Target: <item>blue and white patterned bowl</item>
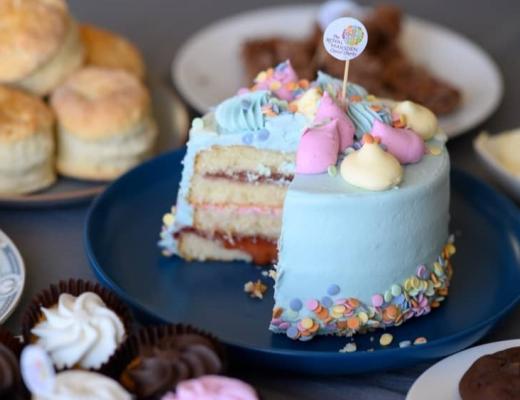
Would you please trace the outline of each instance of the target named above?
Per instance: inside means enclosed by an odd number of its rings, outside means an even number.
[[[0,230],[0,323],[3,323],[11,314],[20,300],[23,290],[25,282],[25,266],[22,258],[18,250],[14,244],[4,232]]]

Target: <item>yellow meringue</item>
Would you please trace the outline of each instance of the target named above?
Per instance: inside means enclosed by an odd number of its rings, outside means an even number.
[[[313,120],[316,114],[320,100],[321,100],[322,94],[321,90],[317,87],[313,87],[305,92],[297,101],[297,111],[300,113],[305,115],[308,119]]]
[[[405,120],[406,126],[421,136],[426,141],[432,138],[438,131],[438,122],[437,118],[433,112],[427,108],[411,101],[405,101],[397,103],[393,108],[392,111],[397,114],[404,116]]]
[[[383,191],[391,188],[397,185],[402,181],[403,173],[403,169],[398,160],[391,154],[384,151],[377,143],[365,143],[361,149],[347,156],[342,162],[340,168],[340,172],[343,179],[350,184],[365,189],[373,191]]]

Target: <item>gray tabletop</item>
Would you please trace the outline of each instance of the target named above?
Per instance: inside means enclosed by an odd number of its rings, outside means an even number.
[[[501,107],[493,116],[479,127],[448,143],[453,163],[489,181],[490,177],[479,163],[471,147],[476,133],[483,129],[493,132],[519,126],[520,120],[517,106],[520,102],[520,81],[516,78],[520,67],[520,26],[517,20],[520,13],[520,2],[508,0],[454,0],[449,2],[436,0],[402,0],[394,2],[411,14],[442,24],[462,33],[481,45],[497,62],[504,76],[506,92]],[[128,36],[143,50],[149,70],[149,81],[155,91],[164,91],[169,84],[169,67],[175,52],[191,34],[212,21],[238,12],[262,6],[282,3],[282,1],[192,0],[183,2],[170,0],[70,0],[72,10],[79,20],[91,22],[120,32]],[[62,278],[75,277],[93,278],[83,248],[83,225],[88,204],[63,208],[39,210],[0,209],[0,226],[18,245],[26,262],[28,278],[21,304],[5,324],[14,331],[19,330],[19,321],[23,308],[37,291]],[[265,399],[402,399],[413,382],[428,364],[402,370],[346,377],[321,378],[286,375],[249,370],[238,373],[239,377],[247,380],[258,388]],[[491,341],[520,337],[520,308],[517,308],[492,331],[483,341]],[[165,117],[159,115],[161,127],[166,125]]]

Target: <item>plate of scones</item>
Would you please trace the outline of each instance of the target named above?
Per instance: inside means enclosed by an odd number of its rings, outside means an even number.
[[[179,137],[160,138],[152,107],[151,94],[145,82],[146,71],[144,61],[138,49],[128,40],[120,35],[92,25],[79,23],[70,13],[65,0],[46,1],[28,0],[24,1],[6,0],[0,4],[0,108],[0,204],[6,206],[46,206],[89,200],[103,190],[107,183],[151,156],[163,147],[171,149]],[[173,92],[168,92],[173,128],[164,131],[179,133],[187,129],[183,106]]]

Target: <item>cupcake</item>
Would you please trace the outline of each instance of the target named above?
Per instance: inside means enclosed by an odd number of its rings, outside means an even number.
[[[20,400],[26,398],[26,393],[22,381],[18,359],[21,351],[21,344],[17,339],[13,337],[11,333],[4,328],[0,326],[0,398],[5,399]]]
[[[200,378],[180,382],[177,386],[175,393],[171,392],[163,396],[161,400],[259,400],[257,393],[250,385],[237,379],[227,377],[207,375]]]
[[[158,399],[167,392],[174,389],[178,382],[204,375],[221,373],[224,369],[224,349],[215,338],[192,327],[180,325],[168,325],[164,326],[143,328],[137,335],[133,335],[110,362],[111,368],[107,374],[118,379],[126,389],[141,399]]]
[[[131,328],[131,317],[128,309],[113,293],[96,283],[79,280],[68,280],[52,286],[35,297],[23,318],[22,325],[24,339],[25,343],[37,344],[47,352],[58,370],[71,369],[99,370],[125,341]]]
[[[132,396],[117,382],[103,375],[89,371],[73,370],[62,372],[56,375],[53,388],[51,393],[47,395],[39,395],[33,394],[32,400],[90,400],[94,399],[99,400],[131,400]]]
[[[78,71],[68,78],[65,83],[55,90],[51,97],[51,104],[56,114],[58,122],[57,135],[57,171],[63,175],[75,178],[91,180],[112,180],[149,157],[152,153],[157,133],[156,125],[152,116],[150,96],[145,86],[133,75],[123,70],[88,66]]]

